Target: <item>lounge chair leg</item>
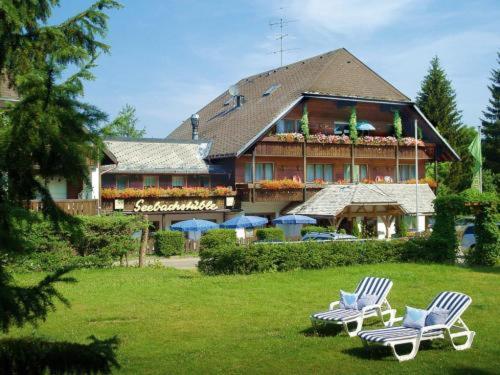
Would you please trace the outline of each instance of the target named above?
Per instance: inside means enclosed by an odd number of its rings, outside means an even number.
[[[317,327],[317,323],[315,319],[313,318],[311,318],[312,328],[313,326],[314,333],[316,336],[319,335],[318,329]]]
[[[350,322],[349,323],[350,323],[355,322],[356,324],[355,328],[351,331],[349,330],[348,325],[349,324],[345,322],[343,322],[343,325],[346,332],[350,337],[356,337],[359,331],[360,332],[361,331],[363,320],[363,318],[359,318],[354,321]]]
[[[455,350],[465,350],[470,348],[472,344],[475,335],[475,331],[469,331],[452,334],[448,329],[446,332],[449,340]],[[454,338],[460,337],[464,336],[468,337],[465,343],[459,345],[454,343]]]
[[[414,358],[418,352],[419,346],[419,340],[416,339],[411,342],[412,346],[412,349],[410,353],[403,355],[398,354],[396,350],[396,345],[402,345],[400,344],[390,344],[393,354],[399,362],[410,360]]]

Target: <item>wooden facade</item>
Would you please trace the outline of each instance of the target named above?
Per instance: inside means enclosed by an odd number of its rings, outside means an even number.
[[[287,128],[285,133],[278,131],[277,125],[261,138],[243,155],[235,160],[234,173],[234,181],[241,200],[250,202],[281,201],[297,202],[306,199],[317,190],[311,189],[307,174],[308,165],[327,165],[332,174],[330,183],[371,182],[382,182],[393,183],[404,182],[410,179],[408,172],[402,173],[403,169],[411,170],[414,177],[415,159],[415,145],[393,144],[386,145],[358,143],[354,145],[347,143],[321,143],[314,139],[304,140],[286,136],[287,133],[300,131],[298,122],[303,112],[303,103],[297,105],[283,118],[295,131]],[[374,103],[350,103],[350,105],[330,100],[308,99],[307,104],[310,134],[339,135],[335,132],[337,124],[348,124],[352,106],[355,105],[358,121],[367,121],[375,127],[375,131],[359,135],[366,135],[376,137],[390,137],[394,135],[393,119],[394,115],[394,108],[386,108]],[[272,180],[290,179],[304,184],[302,189],[267,190],[260,187],[256,169],[259,164],[265,164],[268,169],[272,168]],[[436,145],[423,139],[423,144],[417,147],[418,157],[418,179],[425,178],[425,164],[437,160]],[[408,122],[412,115],[408,106],[397,107],[404,121]],[[349,172],[353,167],[363,169],[363,176],[356,178]],[[407,138],[412,135],[403,133]],[[412,127],[406,123],[407,129]]]

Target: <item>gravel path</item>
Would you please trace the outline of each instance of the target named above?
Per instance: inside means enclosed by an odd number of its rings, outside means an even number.
[[[153,265],[159,263],[167,267],[170,267],[178,269],[192,270],[196,269],[199,261],[199,257],[172,256],[168,258],[152,257],[146,256],[145,261],[145,265]],[[129,266],[134,266],[138,264],[138,258],[129,260]],[[119,263],[115,263],[115,265],[119,265]]]

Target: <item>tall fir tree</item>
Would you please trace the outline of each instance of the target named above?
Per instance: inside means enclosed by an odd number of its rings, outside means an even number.
[[[500,174],[500,68],[492,70],[490,79],[491,83],[488,87],[491,96],[489,102],[485,111],[483,111],[482,130],[484,147],[483,154],[485,159],[484,162],[484,168],[491,169],[494,174]],[[497,54],[497,62],[500,67],[500,51]]]
[[[108,17],[103,11],[120,6],[113,0],[98,0],[87,9],[59,24],[48,23],[54,8],[59,6],[59,0],[1,0],[0,5],[0,63],[1,79],[5,80],[17,91],[20,99],[0,111],[0,225],[0,253],[17,251],[22,244],[12,222],[12,212],[22,209],[36,195],[41,195],[44,203],[44,213],[55,222],[66,219],[57,208],[42,181],[59,175],[71,181],[88,175],[87,159],[96,156],[93,145],[101,143],[98,134],[99,123],[106,119],[106,115],[90,104],[81,101],[84,81],[94,79],[90,71],[99,53],[108,51],[109,47],[100,40],[106,34]],[[0,267],[0,318],[2,332],[8,332],[13,325],[21,326],[45,319],[48,313],[55,308],[54,298],[68,303],[55,288],[55,283],[75,280],[66,276],[63,270],[47,277],[35,287],[21,287],[16,285],[2,263]],[[112,353],[101,351],[96,359],[100,363],[94,370],[109,368],[110,362],[104,358]],[[88,362],[87,369],[68,366],[68,372],[87,372],[97,364]],[[33,362],[29,371],[16,370],[20,373],[34,372],[37,364]]]
[[[452,147],[456,147],[458,141],[458,130],[461,126],[461,115],[456,103],[456,95],[451,83],[448,79],[444,70],[440,65],[439,59],[436,55],[431,61],[427,74],[424,78],[419,93],[417,94],[416,103],[425,115],[438,130],[443,137],[449,142]]]
[[[458,192],[470,187],[472,179],[472,160],[468,151],[468,146],[472,141],[475,133],[474,129],[463,125],[461,121],[461,114],[457,107],[456,98],[456,94],[449,79],[448,79],[444,70],[440,65],[439,59],[436,55],[431,61],[427,74],[423,79],[419,93],[417,94],[416,103],[424,114],[461,157],[462,161],[457,163],[442,163],[438,168],[438,180],[440,184],[444,184],[448,189],[444,191]]]

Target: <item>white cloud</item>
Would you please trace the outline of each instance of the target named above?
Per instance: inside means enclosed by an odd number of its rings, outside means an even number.
[[[291,0],[289,5],[285,9],[291,18],[296,18],[300,20],[301,26],[318,31],[354,36],[359,35],[366,35],[389,25],[410,10],[409,7],[417,1],[413,0],[352,0],[348,1],[338,0]]]

